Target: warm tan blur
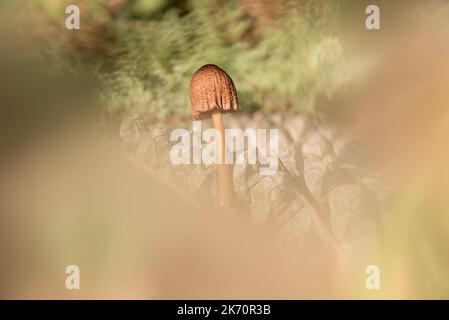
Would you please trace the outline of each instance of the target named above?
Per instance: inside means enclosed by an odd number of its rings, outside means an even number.
[[[446,298],[449,287],[449,205],[448,201],[449,179],[449,58],[449,31],[447,20],[434,18],[445,12],[432,6],[420,5],[400,11],[384,24],[393,28],[386,30],[372,43],[360,41],[354,44],[368,56],[375,56],[373,69],[355,89],[351,87],[343,98],[337,102],[339,108],[331,110],[332,116],[362,141],[368,141],[370,147],[364,155],[365,160],[397,186],[397,195],[388,211],[384,242],[382,248],[383,262],[388,270],[385,290],[381,297],[390,298]],[[366,37],[366,30],[358,36]]]
[[[270,231],[217,215],[212,209],[186,199],[177,191],[126,158],[119,149],[65,135],[59,139],[43,142],[18,155],[2,166],[2,225],[1,259],[2,281],[1,293],[3,298],[146,298],[154,299],[169,298],[229,298],[275,298],[330,297],[333,289],[330,275],[334,262],[317,259],[313,262],[321,264],[320,268],[301,260],[301,256],[288,256],[283,248],[274,244]],[[65,267],[71,264],[79,265],[81,272],[81,291],[77,292],[65,289]]]

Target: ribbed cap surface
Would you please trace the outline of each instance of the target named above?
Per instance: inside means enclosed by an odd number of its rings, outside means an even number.
[[[224,113],[238,111],[238,102],[237,93],[233,82],[229,75],[223,70],[217,66],[212,64],[207,64],[198,69],[193,75],[190,86],[190,98],[192,113],[193,120],[203,119],[209,117],[211,111],[218,110]]]

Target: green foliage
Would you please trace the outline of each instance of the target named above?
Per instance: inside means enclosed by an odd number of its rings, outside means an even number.
[[[317,102],[323,97],[328,99],[349,80],[353,78],[356,67],[351,59],[345,53],[335,31],[336,19],[339,13],[337,1],[281,1],[286,9],[284,15],[271,23],[255,23],[258,17],[250,14],[240,1],[197,0],[185,1],[128,1],[115,17],[108,20],[101,27],[113,36],[114,55],[104,54],[109,64],[99,75],[102,81],[101,100],[106,109],[112,113],[141,111],[150,113],[160,118],[173,114],[189,114],[189,84],[193,72],[204,64],[211,63],[219,65],[229,73],[236,83],[242,111],[260,109],[268,112],[288,109],[299,112],[316,112],[320,106]],[[83,17],[82,26],[91,25],[95,26],[94,15]],[[253,0],[261,5],[269,6],[271,1]],[[102,9],[97,0],[88,4]],[[271,8],[266,6],[265,11],[270,12]]]
[[[182,17],[174,10],[168,11],[161,20],[135,21],[130,25],[128,20],[122,20],[117,23],[117,41],[120,47],[124,49],[124,54],[116,61],[114,69],[119,70],[104,77],[110,82],[121,85],[112,87],[105,92],[104,101],[110,97],[114,102],[108,108],[113,111],[130,110],[148,111],[161,118],[171,113],[187,114],[189,110],[189,89],[190,79],[194,71],[202,65],[208,63],[214,63],[221,66],[230,72],[233,77],[240,73],[231,72],[237,69],[233,66],[239,55],[244,55],[248,49],[248,45],[238,40],[249,23],[243,19],[240,8],[221,11],[214,11],[207,7],[201,6],[197,6],[188,14]],[[127,99],[140,102],[136,106],[132,106]],[[224,27],[232,24],[232,28],[226,29]],[[232,42],[226,39],[238,39]]]
[[[242,80],[241,89],[251,93],[255,88],[259,88],[252,96],[256,104],[265,110],[270,111],[277,109],[289,109],[301,112],[314,112],[317,108],[317,97],[329,98],[354,75],[356,64],[350,61],[343,53],[343,49],[339,39],[317,23],[310,22],[310,17],[297,14],[284,21],[278,30],[267,30],[259,44],[249,52],[238,59],[238,66]],[[328,24],[333,20],[329,19]]]

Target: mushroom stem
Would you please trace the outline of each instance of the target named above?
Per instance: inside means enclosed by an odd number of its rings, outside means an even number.
[[[224,127],[223,116],[220,111],[214,111],[211,115],[213,126],[220,134],[219,147],[221,151],[221,160],[217,167],[218,188],[219,206],[222,207],[230,207],[233,193],[233,183],[231,173],[231,166],[225,163],[225,153],[226,149],[225,144],[225,131]]]

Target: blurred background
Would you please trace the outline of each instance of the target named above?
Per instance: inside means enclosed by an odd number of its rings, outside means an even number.
[[[449,6],[447,1],[239,0],[14,0],[0,3],[0,298],[91,298],[204,298],[396,298],[449,298],[449,90]],[[290,119],[302,119],[289,130],[292,144],[296,133],[304,154],[328,141],[341,161],[371,171],[387,186],[388,196],[375,208],[378,221],[375,244],[352,260],[361,260],[345,270],[336,251],[325,246],[310,255],[276,243],[273,228],[226,221],[207,206],[156,174],[129,163],[121,150],[120,128],[124,118],[138,113],[148,126],[177,123],[190,126],[189,86],[192,73],[206,62],[219,65],[230,74],[237,88],[241,108],[240,119],[271,119],[271,124],[282,126]],[[381,290],[367,290],[364,284],[366,263],[381,267]],[[74,264],[81,268],[81,291],[65,289],[65,266]],[[80,6],[81,30],[67,30],[65,9],[70,3]],[[372,3],[380,7],[381,30],[367,30],[365,8]],[[301,120],[314,125],[327,139],[316,140],[302,137]],[[332,200],[323,195],[319,200],[332,209]],[[341,241],[335,228],[329,227],[331,235]],[[299,241],[314,242],[306,237]]]

